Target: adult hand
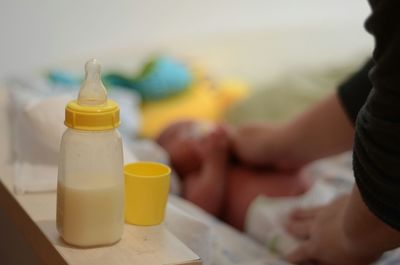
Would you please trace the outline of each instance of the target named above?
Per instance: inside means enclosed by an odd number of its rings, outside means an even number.
[[[368,252],[364,252],[356,251],[357,247],[352,244],[346,235],[344,229],[344,215],[347,204],[350,197],[346,195],[337,199],[328,205],[323,207],[304,209],[299,209],[292,212],[287,227],[288,231],[297,237],[304,240],[298,248],[286,258],[288,261],[296,264],[308,263],[322,265],[364,265],[369,264],[379,257]]]
[[[294,146],[290,138],[290,133],[284,126],[274,126],[260,123],[258,124],[250,124],[241,126],[234,130],[231,136],[234,151],[240,160],[250,165],[263,166],[271,166],[280,169],[295,169],[303,165],[305,161],[302,161],[301,157],[295,157],[292,155]]]

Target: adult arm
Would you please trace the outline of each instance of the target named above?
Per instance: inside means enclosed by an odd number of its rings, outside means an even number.
[[[375,37],[376,45],[373,55],[375,65],[371,72],[370,76],[373,87],[365,105],[360,110],[357,117],[356,126],[353,166],[357,185],[354,189],[349,199],[340,203],[340,207],[333,208],[329,206],[318,213],[310,224],[309,237],[291,257],[292,261],[300,262],[305,261],[317,261],[321,264],[342,264],[337,261],[337,257],[346,256],[343,264],[365,264],[387,250],[400,246],[400,109],[400,16],[400,2],[387,0],[374,1],[370,0],[373,12],[366,24],[367,28]],[[328,218],[328,212],[336,213]]]
[[[335,154],[351,149],[353,143],[354,133],[354,129],[343,108],[339,100],[337,93],[333,93],[328,97],[322,100],[300,115],[290,122],[279,126],[271,126],[263,124],[256,124],[239,127],[233,135],[233,140],[235,152],[241,160],[250,164],[259,165],[266,165],[270,164],[285,168],[299,166],[316,159]]]

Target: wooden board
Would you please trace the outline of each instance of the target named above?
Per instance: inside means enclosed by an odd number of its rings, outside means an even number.
[[[0,177],[0,216],[1,220],[0,225],[0,260],[2,265],[1,253],[7,253],[9,261],[14,255],[14,260],[7,264],[15,264],[16,260],[20,264],[67,264],[76,265],[80,264],[93,265],[111,264],[115,265],[134,264],[201,264],[199,257],[181,242],[162,225],[147,227],[142,227],[125,224],[122,239],[116,244],[105,247],[81,249],[67,245],[61,239],[56,229],[55,213],[56,193],[44,193],[21,195],[16,195],[11,192],[10,178]],[[29,257],[30,262],[26,263],[24,256]],[[18,240],[14,244],[9,243]]]

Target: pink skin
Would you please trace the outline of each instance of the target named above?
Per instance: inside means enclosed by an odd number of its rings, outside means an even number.
[[[249,206],[254,199],[261,194],[273,197],[300,195],[309,189],[310,185],[309,181],[299,175],[297,171],[288,171],[254,168],[229,161],[230,144],[227,127],[219,126],[207,134],[199,138],[191,135],[195,123],[191,121],[177,122],[165,129],[158,139],[158,143],[170,154],[172,164],[182,179],[183,183],[183,196],[215,216],[219,217],[228,223],[241,230],[243,229],[245,217]]]
[[[157,141],[168,153],[175,170],[183,177],[193,172],[200,170],[202,163],[202,158],[200,148],[200,144],[199,140],[194,138],[190,137],[189,132],[193,126],[192,122],[187,122],[183,121],[171,125],[162,132],[158,138]]]

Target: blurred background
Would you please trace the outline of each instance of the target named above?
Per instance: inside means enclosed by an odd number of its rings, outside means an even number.
[[[125,162],[137,159],[169,163],[168,154],[153,140],[165,127],[179,119],[192,119],[211,122],[226,122],[234,126],[253,121],[273,123],[286,121],[335,90],[341,82],[367,60],[373,48],[373,39],[363,28],[370,11],[367,0],[145,0],[90,0],[84,1],[62,0],[0,0],[0,177],[9,180],[17,194],[56,191],[58,156],[61,136],[64,131],[64,109],[67,102],[76,97],[83,78],[85,61],[96,57],[103,66],[103,81],[108,89],[108,95],[120,104],[122,124],[120,128],[126,153]],[[212,223],[218,227],[212,246],[205,247],[210,253],[197,252],[207,265],[214,256],[214,264],[231,264],[235,261],[243,261],[235,264],[265,264],[266,247],[255,243],[247,235],[236,232],[212,219]],[[339,161],[347,171],[329,165],[321,166],[317,174],[329,172],[352,176],[350,155]],[[171,179],[171,193],[179,194],[181,182],[174,174]],[[179,235],[181,227],[173,224],[171,230]],[[190,240],[194,230],[187,225]],[[277,251],[271,243],[271,254]],[[190,246],[192,242],[179,238]],[[210,243],[202,237],[202,244]],[[187,209],[191,215],[197,211]]]
[[[76,96],[84,75],[84,63],[91,58],[96,58],[103,64],[103,80],[111,97],[120,103],[122,122],[121,131],[127,143],[146,138],[151,142],[168,124],[180,119],[196,119],[214,122],[225,121],[233,125],[254,121],[281,122],[291,118],[317,100],[333,91],[341,81],[364,62],[372,51],[373,40],[363,27],[370,10],[366,0],[255,0],[249,1],[171,0],[159,1],[91,0],[87,1],[47,0],[30,1],[26,0],[0,1],[0,120],[2,153],[0,161],[6,161],[16,172],[16,190],[25,191],[53,190],[55,186],[59,140],[64,129],[64,105]],[[131,150],[138,156],[147,152],[145,147],[137,151]],[[38,175],[42,176],[40,181],[34,178]]]
[[[241,74],[237,65],[245,54],[237,54],[240,59],[230,58],[225,64],[214,60],[227,59],[221,55],[218,59],[212,49],[218,49],[222,46],[229,50],[236,49],[244,53],[257,54],[257,60],[267,61],[271,64],[280,64],[273,60],[280,54],[296,55],[297,47],[307,46],[307,52],[324,49],[327,54],[363,52],[372,44],[370,38],[363,28],[363,24],[369,12],[367,1],[359,0],[297,0],[208,1],[191,0],[187,1],[174,0],[156,1],[118,0],[114,1],[98,0],[81,1],[51,0],[41,0],[37,1],[19,0],[14,1],[2,0],[0,4],[0,30],[1,34],[0,65],[0,79],[13,75],[25,73],[76,60],[82,65],[86,58],[95,57],[100,59],[111,53],[129,49],[138,50],[141,54],[132,54],[127,60],[137,60],[144,57],[148,53],[180,48],[179,52],[195,56],[200,54],[204,55],[201,59],[211,65],[219,73],[225,73],[235,69],[230,74]],[[252,69],[248,58],[243,68],[249,68],[245,77],[253,77],[248,71],[262,71],[262,69]],[[263,43],[254,52],[255,41]],[[326,38],[333,42],[331,48],[327,42]],[[190,50],[196,48],[196,53],[190,54]],[[219,69],[230,64],[229,69]],[[276,49],[277,41],[281,47]]]
[[[247,1],[171,0],[159,1],[91,0],[87,1],[47,0],[30,1],[26,0],[0,1],[0,96],[3,127],[18,132],[9,140],[2,141],[12,149],[10,161],[25,160],[27,146],[34,142],[42,142],[56,150],[63,129],[63,108],[68,99],[75,97],[84,75],[84,63],[91,58],[97,58],[103,65],[103,79],[113,98],[120,101],[123,119],[123,131],[129,137],[153,138],[168,124],[178,119],[187,118],[215,121],[224,120],[234,125],[252,121],[280,122],[291,117],[334,89],[340,81],[362,64],[371,52],[373,45],[372,37],[364,30],[364,22],[370,11],[367,2],[362,0],[257,0]],[[26,138],[23,132],[33,131],[32,126],[36,129],[36,141],[21,143],[20,138]],[[56,121],[57,125],[42,128],[39,123],[44,120]],[[30,148],[33,157],[40,146]],[[50,153],[50,160],[54,163],[56,155]],[[52,99],[65,96],[60,102]],[[59,115],[48,117],[45,112]],[[2,135],[10,133],[3,129]]]

